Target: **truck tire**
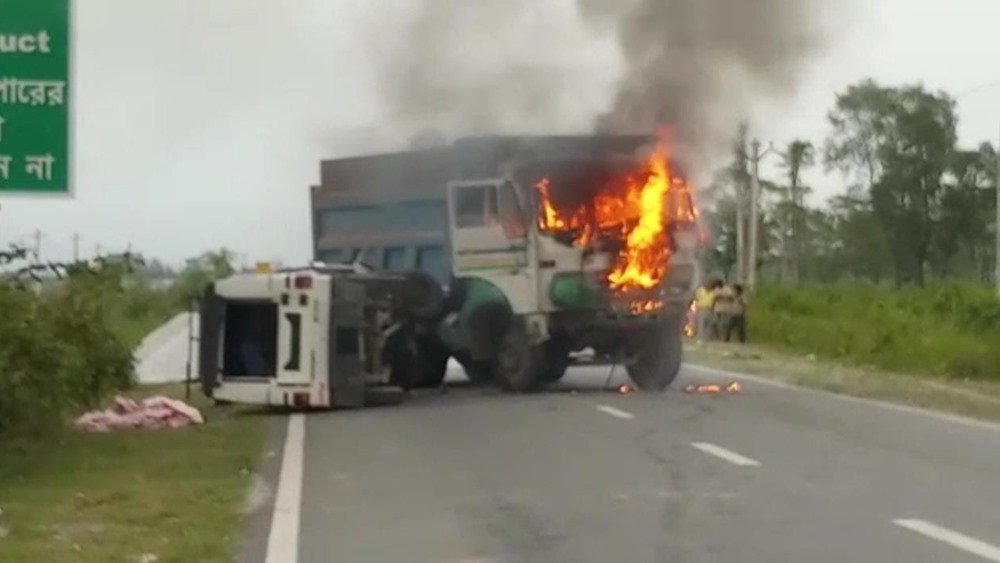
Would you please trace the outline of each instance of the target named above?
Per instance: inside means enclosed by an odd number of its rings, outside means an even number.
[[[533,345],[529,344],[527,332],[522,322],[515,317],[509,325],[500,340],[494,367],[497,380],[508,390],[517,393],[526,393],[538,391],[551,382],[550,366],[551,360],[547,343]]]
[[[569,359],[549,356],[548,362],[548,366],[543,375],[544,384],[554,384],[563,378],[569,366]]]
[[[420,352],[411,330],[406,327],[402,327],[389,336],[385,343],[382,354],[384,364],[389,366],[389,383],[408,391],[416,385],[420,377]]]
[[[417,364],[416,387],[423,388],[432,388],[440,386],[446,377],[448,360],[450,355],[445,347],[433,339],[426,336],[418,340],[418,356],[415,360]]]
[[[650,392],[664,392],[676,378],[680,370],[683,352],[683,318],[676,319],[670,318],[666,323],[650,334],[637,360],[626,367],[630,378],[640,390]]]
[[[565,374],[571,362],[570,355],[570,349],[565,340],[560,338],[553,338],[547,344],[547,366],[543,376],[545,383],[551,384],[559,381]]]
[[[476,360],[471,359],[467,352],[460,352],[455,355],[456,361],[461,365],[466,376],[473,385],[482,386],[489,385],[494,383],[493,367],[490,361]]]
[[[434,321],[439,319],[444,313],[446,298],[444,291],[435,278],[423,271],[410,271],[404,273],[405,281],[402,288],[402,308],[406,315],[417,321]]]

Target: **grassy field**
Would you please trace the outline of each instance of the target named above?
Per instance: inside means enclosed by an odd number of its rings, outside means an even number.
[[[10,563],[31,561],[103,563],[140,561],[144,554],[155,555],[157,563],[230,562],[240,533],[241,512],[252,476],[263,454],[267,417],[231,407],[216,407],[194,392],[192,402],[204,412],[206,425],[175,430],[139,430],[96,435],[69,431],[46,443],[0,445],[0,561]],[[141,388],[133,397],[161,393],[183,398],[183,386]]]
[[[793,354],[808,355],[846,365],[867,366],[884,371],[952,379],[1000,382],[1000,301],[989,286],[938,283],[922,287],[897,288],[864,284],[837,284],[794,287],[780,286],[761,286],[752,297],[749,310],[750,341]]]
[[[700,345],[689,343],[685,348],[685,361],[693,364],[760,376],[794,385],[930,409],[987,420],[1000,420],[1000,383],[994,381],[931,376],[924,374],[908,374],[848,365],[765,345],[742,345],[715,343]]]

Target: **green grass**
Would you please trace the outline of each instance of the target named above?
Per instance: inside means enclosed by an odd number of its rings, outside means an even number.
[[[120,561],[137,561],[140,554],[153,553],[160,563],[230,562],[241,530],[241,509],[264,445],[266,417],[251,415],[236,407],[215,407],[194,391],[192,402],[201,409],[207,420],[206,425],[175,430],[139,430],[97,434],[68,431],[44,443],[0,444],[0,524],[8,533],[0,541],[0,561],[14,563],[34,561],[110,563]],[[183,386],[139,389],[138,396],[162,392],[183,398]]]
[[[753,295],[749,311],[750,339],[754,342],[795,354],[809,355],[843,364],[918,375],[1000,382],[1000,301],[988,287],[951,284],[939,284],[921,288],[895,288],[858,284],[839,284],[796,288],[764,286]]]

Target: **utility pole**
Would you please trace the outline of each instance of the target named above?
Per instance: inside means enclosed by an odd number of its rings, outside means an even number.
[[[746,252],[745,233],[746,229],[745,212],[745,208],[747,204],[745,190],[741,187],[738,193],[736,211],[736,249],[737,271],[737,280],[741,283],[746,283]]]
[[[41,238],[41,232],[39,228],[34,231],[33,238],[34,241],[33,246],[33,250],[34,260],[36,264],[40,262]]]
[[[73,261],[78,263],[79,259],[79,247],[80,237],[79,233],[74,233],[73,238]]]
[[[750,172],[748,168],[747,126],[745,123],[740,126],[735,149],[736,162],[734,171],[736,195],[736,279],[740,284],[745,284],[747,279],[746,216],[746,209],[749,204],[750,178]]]
[[[994,280],[997,296],[1000,299],[1000,145],[999,143],[995,154],[997,161],[997,176],[995,184],[996,198],[995,239],[995,257]]]

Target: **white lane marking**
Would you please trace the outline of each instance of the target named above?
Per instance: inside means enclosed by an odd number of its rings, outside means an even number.
[[[268,540],[265,563],[297,563],[298,555],[300,512],[301,503],[305,430],[305,414],[297,413],[290,416],[288,423],[278,485]]]
[[[634,419],[635,415],[629,412],[605,405],[600,405],[595,408],[600,411],[620,419]]]
[[[719,458],[738,466],[751,467],[756,467],[761,466],[759,462],[753,459],[744,456],[714,444],[702,442],[692,442],[691,446],[701,451]]]
[[[1000,563],[1000,548],[982,541],[919,519],[897,519],[892,521],[897,525],[927,537],[944,543],[987,560]]]
[[[853,396],[834,392],[794,385],[760,376],[712,368],[696,364],[684,364],[685,367],[709,374],[714,374],[721,377],[743,380],[771,387],[809,394],[818,395],[843,401],[909,414],[933,418],[938,420],[991,431],[1000,431],[1000,424],[970,418],[913,406],[897,404],[879,400]]]

